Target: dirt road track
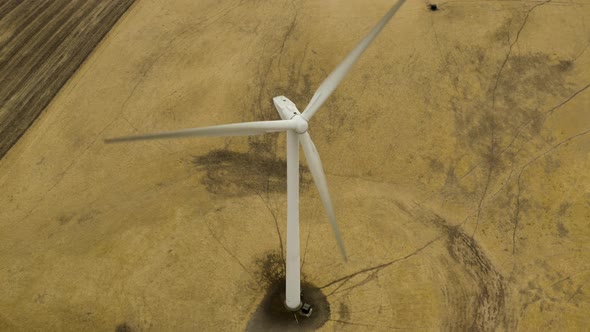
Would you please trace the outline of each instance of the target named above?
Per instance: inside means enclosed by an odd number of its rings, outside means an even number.
[[[0,80],[1,84],[0,95],[0,158],[2,158],[40,114],[53,97],[82,63],[131,4],[133,0],[88,1],[84,0],[47,0],[27,1],[9,0],[0,3]]]

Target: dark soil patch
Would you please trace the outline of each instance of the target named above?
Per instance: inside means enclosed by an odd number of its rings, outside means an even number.
[[[260,279],[267,289],[266,294],[248,323],[246,331],[309,331],[318,329],[326,323],[330,318],[330,306],[325,295],[318,287],[310,283],[303,281],[302,286],[304,301],[312,305],[313,309],[312,315],[308,317],[301,316],[286,309],[284,305],[285,297],[285,265],[279,253],[270,253],[265,258],[258,261]]]

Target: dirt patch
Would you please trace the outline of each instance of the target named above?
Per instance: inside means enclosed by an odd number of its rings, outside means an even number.
[[[129,326],[127,322],[120,324],[116,326],[115,331],[118,332],[132,332],[133,330],[130,325]]]
[[[301,288],[305,301],[313,305],[313,314],[309,317],[304,317],[297,315],[287,310],[284,305],[285,297],[285,265],[283,260],[278,252],[272,252],[257,262],[261,282],[266,288],[266,294],[248,323],[246,331],[310,331],[315,330],[323,326],[330,317],[330,306],[326,297],[320,289],[313,284],[303,281]]]

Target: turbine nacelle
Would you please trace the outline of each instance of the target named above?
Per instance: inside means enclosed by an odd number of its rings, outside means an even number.
[[[301,114],[294,103],[285,96],[277,96],[273,98],[273,103],[279,114],[282,120],[287,120],[293,118],[293,116]]]
[[[282,120],[293,120],[297,121],[295,130],[298,134],[302,134],[306,132],[308,128],[308,122],[306,118],[301,114],[294,103],[285,96],[278,96],[273,98],[273,102]]]

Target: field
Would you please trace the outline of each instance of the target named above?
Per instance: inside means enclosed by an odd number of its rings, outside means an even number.
[[[590,326],[590,190],[590,28],[586,16],[590,3],[546,1],[452,1],[439,3],[435,12],[423,1],[407,1],[308,125],[324,165],[337,216],[350,258],[343,262],[305,162],[301,170],[301,230],[304,294],[317,308],[309,319],[284,313],[280,297],[283,278],[286,213],[285,174],[285,135],[153,141],[106,145],[103,139],[124,135],[246,121],[279,119],[271,98],[284,94],[303,109],[319,84],[392,5],[391,1],[329,0],[291,1],[169,1],[141,0],[131,6],[61,88],[42,113],[0,161],[0,330],[231,331],[236,330],[409,331],[581,331]],[[62,69],[36,75],[62,75]]]
[[[57,0],[47,1],[38,0],[30,1],[7,0],[0,3],[0,79],[2,86],[0,93],[0,158],[2,158],[45,108],[59,90],[82,63],[118,19],[134,0],[84,1]]]

